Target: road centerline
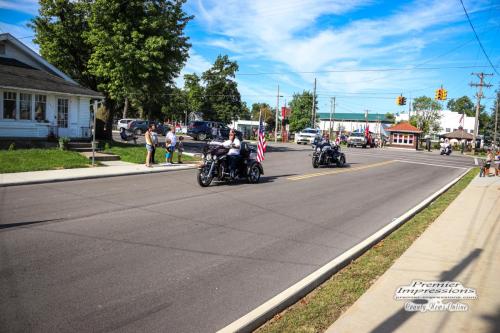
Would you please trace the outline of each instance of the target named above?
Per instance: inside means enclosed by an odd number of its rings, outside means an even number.
[[[387,161],[375,163],[357,167],[338,169],[333,170],[329,171],[313,173],[301,175],[297,176],[289,177],[286,179],[294,181],[307,179],[322,176],[348,172],[357,171],[370,168],[391,164],[397,161],[395,160],[389,160],[391,161]]]

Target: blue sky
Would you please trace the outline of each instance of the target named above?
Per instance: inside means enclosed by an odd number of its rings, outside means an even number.
[[[188,0],[184,11],[196,17],[188,24],[187,33],[191,40],[190,58],[182,73],[200,73],[209,68],[218,54],[228,54],[231,59],[237,61],[240,68],[237,79],[242,98],[250,105],[254,102],[266,102],[275,107],[278,83],[280,87],[280,106],[291,99],[293,93],[312,89],[316,77],[320,112],[329,112],[331,97],[336,96],[336,112],[396,112],[407,110],[408,106],[400,107],[395,104],[395,98],[401,93],[409,99],[423,95],[434,97],[434,90],[442,85],[447,89],[449,98],[466,95],[474,99],[475,89],[468,84],[479,80],[471,72],[494,73],[475,38],[459,0],[421,1],[408,2],[361,0],[341,1],[310,0]],[[477,1],[464,0],[465,6],[487,54],[500,73],[500,4],[499,0]],[[25,24],[37,13],[38,3],[34,0],[0,0],[0,32],[9,32],[37,50],[30,37],[34,34]],[[499,86],[500,78],[496,75],[486,80],[495,86],[486,90],[484,102],[489,110],[493,102],[494,92]],[[180,77],[177,82],[182,85]]]

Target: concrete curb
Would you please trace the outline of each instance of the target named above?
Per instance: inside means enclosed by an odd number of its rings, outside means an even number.
[[[218,333],[241,332],[250,332],[254,330],[278,313],[295,303],[310,292],[320,285],[335,273],[365,252],[427,206],[438,197],[461,179],[468,172],[473,168],[467,168],[461,175],[450,182],[430,196],[402,215],[364,240],[331,261],[319,269],[250,312],[227,326],[219,330]]]
[[[105,174],[96,175],[78,176],[63,178],[55,178],[39,180],[31,180],[11,182],[0,183],[0,187],[5,187],[27,185],[50,183],[70,181],[89,179],[94,179],[123,176],[136,175],[148,174],[155,173],[172,172],[184,170],[188,170],[197,168],[197,166],[192,164],[187,164],[180,167],[176,167],[176,169],[169,169],[147,170],[140,170],[125,172],[120,173],[120,172]]]

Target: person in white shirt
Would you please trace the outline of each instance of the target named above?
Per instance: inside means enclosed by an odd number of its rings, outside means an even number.
[[[227,148],[230,148],[228,153],[227,156],[228,159],[231,178],[235,178],[235,172],[238,160],[239,160],[240,152],[241,148],[241,144],[240,140],[236,137],[234,130],[231,130],[229,134],[229,139],[225,141],[222,145]]]
[[[177,137],[175,133],[175,126],[172,126],[167,134],[166,139],[167,141],[169,138],[170,142],[170,150],[171,148],[170,160],[166,162],[168,163],[172,163],[173,165],[173,155],[176,148],[177,142]]]

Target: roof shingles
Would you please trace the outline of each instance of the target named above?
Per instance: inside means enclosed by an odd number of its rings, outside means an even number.
[[[409,123],[407,122],[402,122],[400,123],[395,125],[390,127],[391,128],[386,129],[386,131],[393,132],[400,132],[417,133],[421,133],[422,131],[417,128]]]
[[[102,97],[101,93],[88,89],[76,84],[67,81],[61,78],[44,71],[36,69],[26,65],[22,66],[19,64],[13,62],[7,58],[0,57],[0,87],[5,88],[14,88],[52,92],[57,93],[64,93],[82,96],[98,97]]]

